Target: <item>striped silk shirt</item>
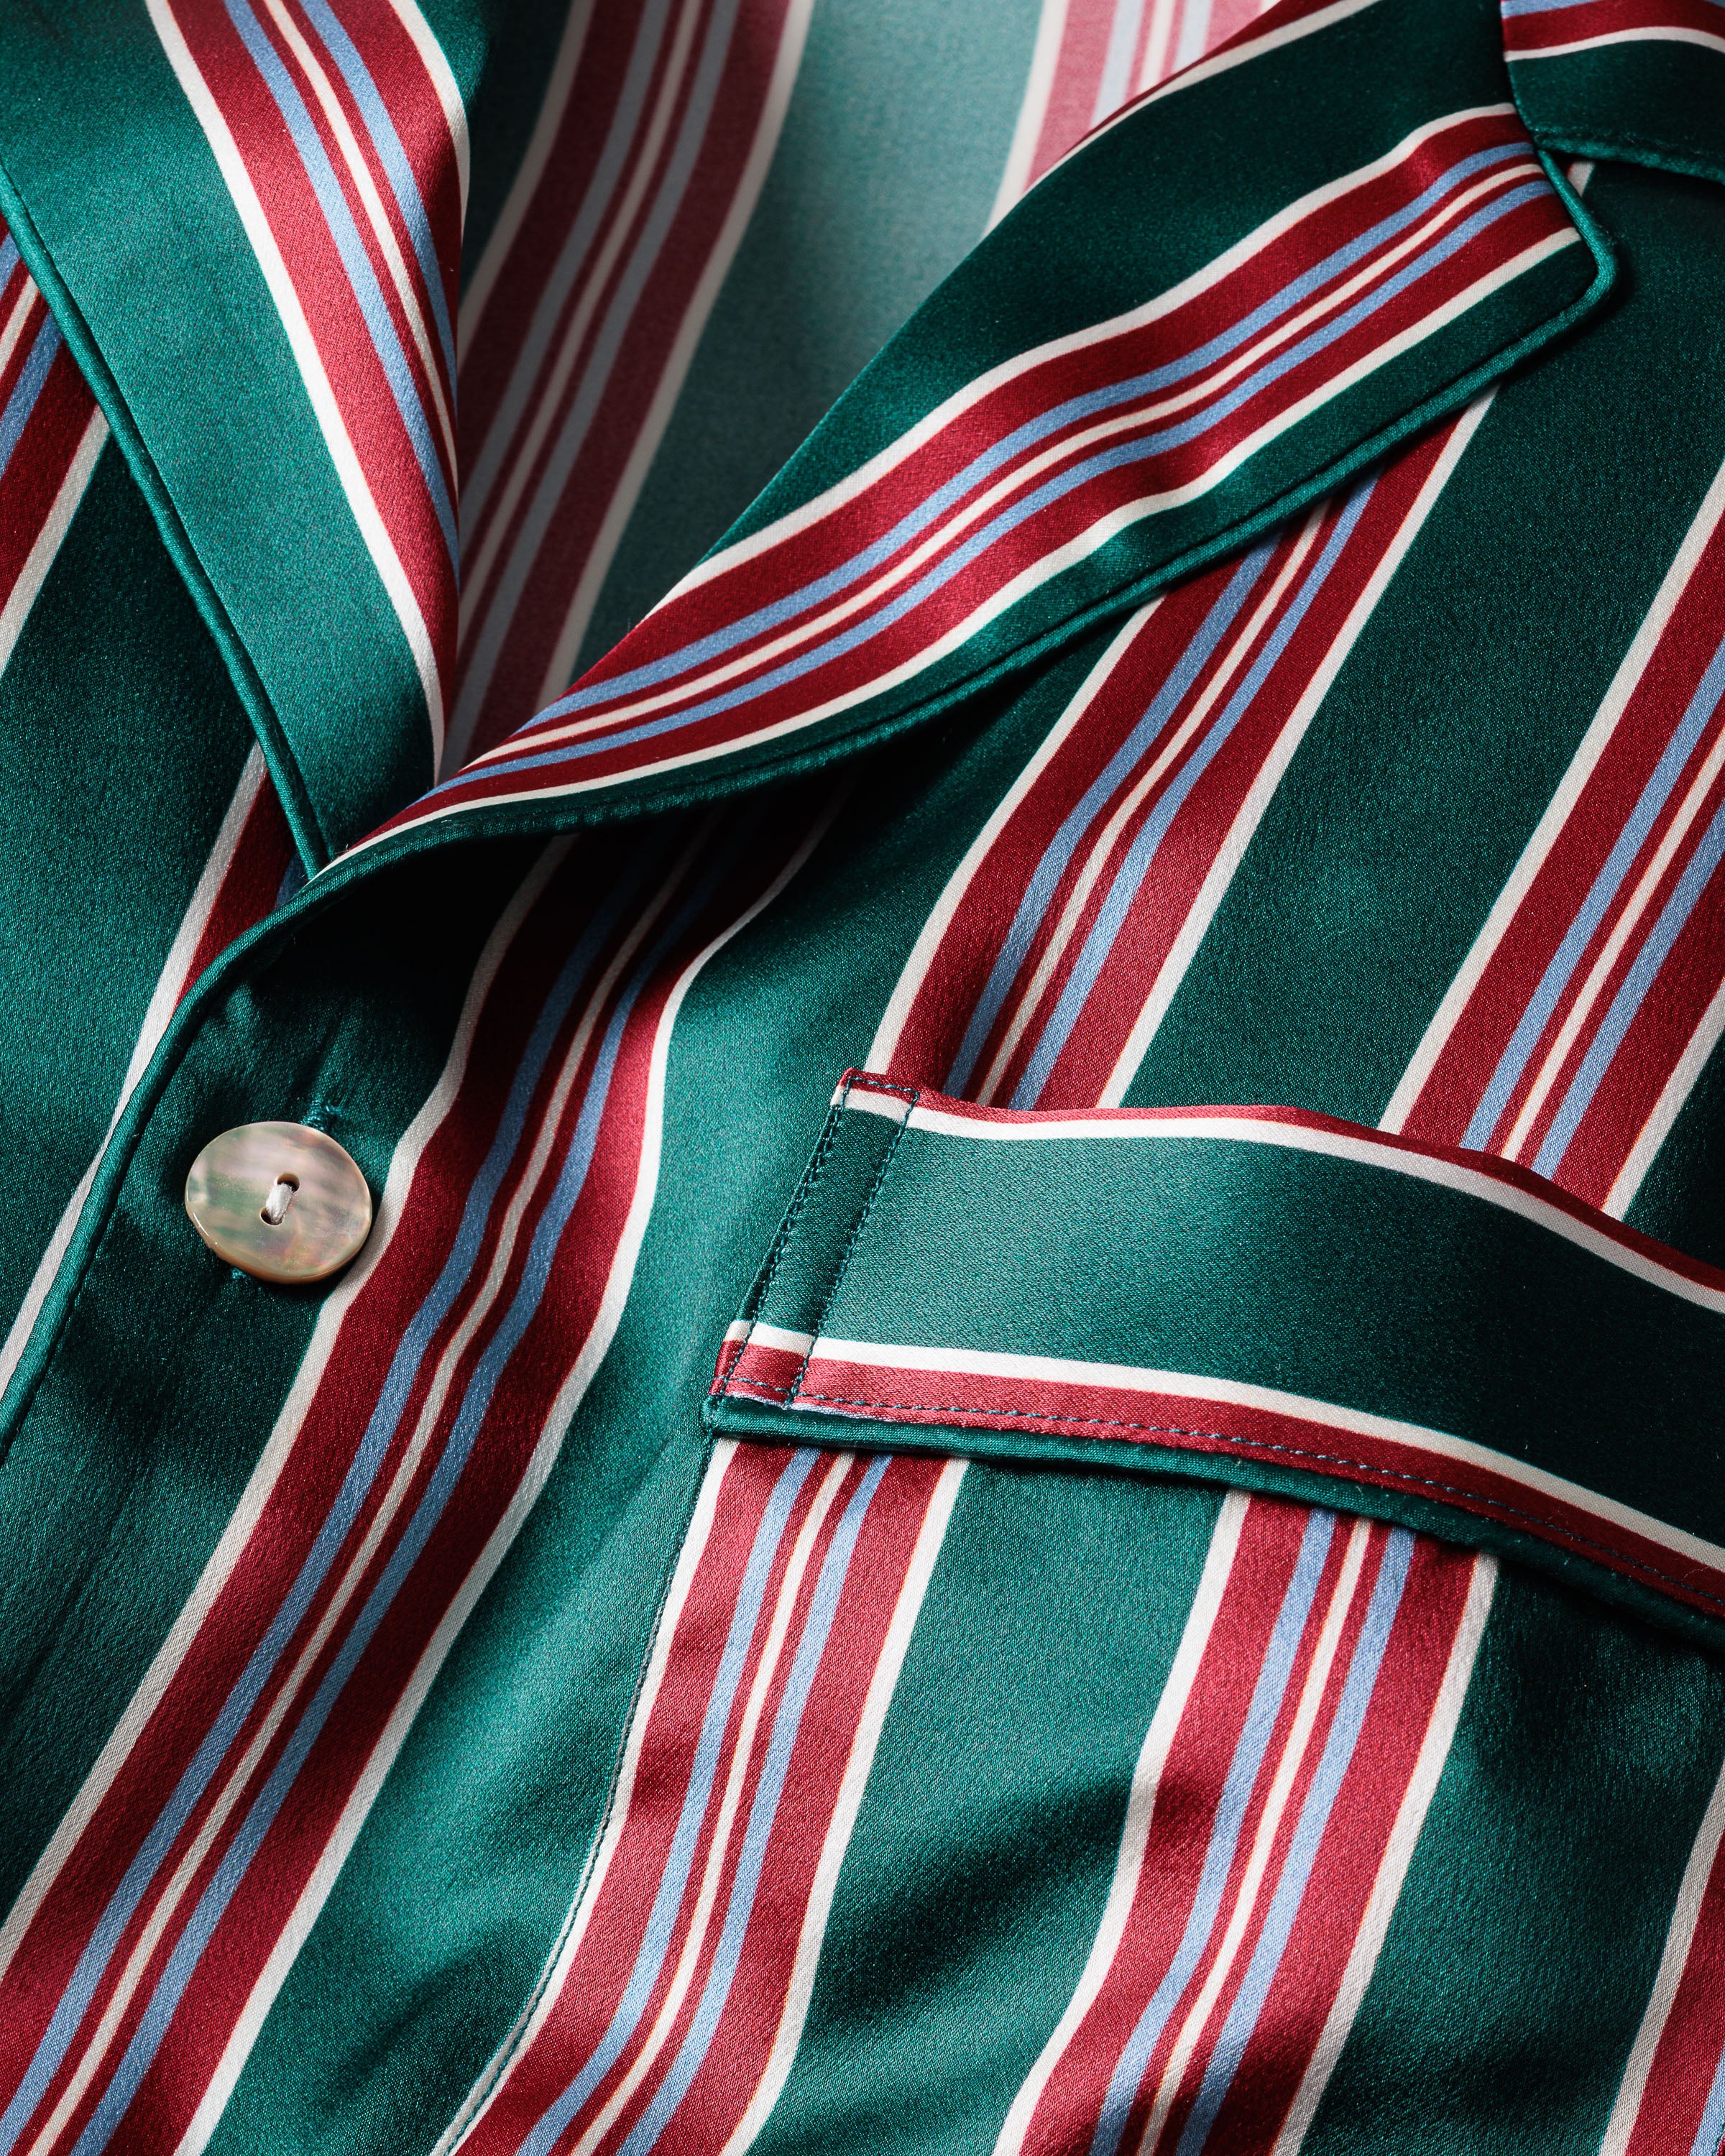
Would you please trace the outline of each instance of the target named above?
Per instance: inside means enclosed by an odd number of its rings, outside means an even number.
[[[0,2156],[1719,2156],[1725,2099],[1725,11],[1715,0],[0,0]],[[186,1215],[191,1166],[223,1132],[270,1121],[347,1150],[374,1205],[359,1255],[316,1285],[272,1285],[207,1249]]]

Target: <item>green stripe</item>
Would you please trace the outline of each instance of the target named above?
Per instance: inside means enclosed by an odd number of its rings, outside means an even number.
[[[762,2156],[834,2146],[857,2156],[938,2147],[943,2156],[988,2156],[1010,2104],[1075,1990],[1108,1897],[1135,1764],[1184,1629],[1220,1502],[1219,1493],[1106,1476],[1031,1476],[973,1466],[966,1475],[897,1686],[839,1882],[803,2038],[790,2077],[755,2149]]]
[[[914,0],[819,0],[778,145],[746,234],[723,285],[596,607],[576,672],[596,662],[737,519],[861,369],[981,236],[1001,179],[1029,68],[1039,12],[1034,0],[952,0],[934,11]]]
[[[1725,182],[1725,53],[1691,43],[1657,39],[1627,41],[1571,54],[1512,63],[1510,70],[1517,100],[1524,117],[1543,141],[1579,155],[1620,160],[1667,172]]]
[[[0,1217],[0,1310],[16,1311],[64,1209],[101,1143],[149,1004],[251,748],[251,732],[215,648],[179,579],[122,459],[110,444],[100,454],[82,501],[0,677],[0,1005],[11,1017],[0,1029],[0,1157],[12,1165]]]

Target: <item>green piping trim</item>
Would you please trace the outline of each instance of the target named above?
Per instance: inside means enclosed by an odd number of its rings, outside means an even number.
[[[1538,146],[1564,155],[1601,162],[1624,162],[1687,177],[1697,177],[1725,186],[1725,162],[1713,162],[1697,156],[1686,145],[1642,135],[1557,131],[1548,126],[1537,131]]]
[[[0,162],[0,212],[87,382],[151,510],[165,546],[217,645],[262,752],[308,875],[316,875],[332,857],[335,849],[323,826],[285,729],[247,649],[203,563],[90,327],[56,266],[8,171]]]
[[[1725,1644],[1725,1624],[1580,1555],[1435,1500],[1321,1473],[1224,1455],[1178,1451],[1148,1441],[1050,1437],[1028,1441],[1013,1433],[922,1424],[906,1425],[773,1408],[760,1403],[708,1399],[701,1415],[710,1430],[746,1442],[971,1459],[1030,1471],[1069,1471],[1072,1469],[1244,1488],[1406,1527],[1441,1540],[1504,1558],[1717,1652]]]
[[[469,812],[331,862],[295,898],[228,947],[183,998],[103,1153],[78,1224],[0,1406],[0,1462],[23,1424],[98,1251],[143,1129],[207,1016],[264,963],[276,944],[388,867],[452,844],[512,838],[531,840],[713,802],[822,769],[898,735],[1034,663],[1090,628],[1123,614],[1154,591],[1247,542],[1430,424],[1461,407],[1481,388],[1568,331],[1598,309],[1615,284],[1615,258],[1609,240],[1547,157],[1547,168],[1595,263],[1594,280],[1581,297],[1420,403],[1392,424],[1203,547],[1134,580],[1009,654],[872,729],[865,728],[824,747],[780,757],[699,786],[594,804]]]
[[[801,777],[878,746],[1028,670],[1086,632],[1122,617],[1157,593],[1240,549],[1425,429],[1466,405],[1476,393],[1594,315],[1614,291],[1617,278],[1616,254],[1608,234],[1587,212],[1550,157],[1540,150],[1541,160],[1594,264],[1595,275],[1586,292],[1520,337],[1440,388],[1342,456],[1234,523],[1212,539],[1132,579],[898,713],[812,748],[774,754],[712,779],[656,792],[649,775],[636,795],[620,794],[589,804],[553,795],[542,806],[520,803],[457,810],[439,823],[418,827],[357,859],[376,865],[465,837],[544,836],[714,803],[766,784]]]

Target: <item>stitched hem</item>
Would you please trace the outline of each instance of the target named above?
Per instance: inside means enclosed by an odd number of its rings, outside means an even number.
[[[781,1407],[822,1406],[925,1417],[950,1416],[961,1426],[997,1428],[1005,1417],[1043,1425],[1055,1432],[1089,1430],[1128,1430],[1151,1435],[1194,1439],[1238,1449],[1242,1453],[1266,1453],[1374,1478],[1384,1478],[1485,1508],[1510,1522],[1539,1529],[1580,1551],[1594,1553],[1615,1570],[1624,1570],[1725,1613],[1725,1596],[1717,1595],[1574,1530],[1556,1519],[1507,1503],[1465,1486],[1320,1450],[1192,1426],[1163,1425],[1125,1419],[1049,1415],[1037,1410],[998,1407],[983,1414],[951,1403],[901,1403],[800,1392],[745,1381],[728,1390],[755,1394]]]

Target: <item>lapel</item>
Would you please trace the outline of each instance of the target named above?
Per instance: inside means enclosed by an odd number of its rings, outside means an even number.
[[[1725,7],[1717,0],[1502,0],[1504,43],[1515,95],[1529,126],[1548,146],[1584,156],[1611,157],[1725,182]]]
[[[466,177],[462,91],[414,0],[306,0],[292,10],[259,0],[71,0],[65,7],[0,8],[0,208],[73,347],[244,700],[305,858],[316,867],[431,783],[456,624],[452,315]],[[444,41],[459,52],[477,44],[454,24]]]
[[[373,834],[368,848],[501,829],[556,829],[700,798],[835,761],[937,714],[1243,543],[1468,398],[1594,308],[1611,281],[1606,249],[1516,112],[1496,18],[1469,0],[1286,0],[1245,36],[1107,124],[1034,189],[910,321],[714,552],[567,695]]]
[[[1462,403],[1596,307],[1611,282],[1606,249],[1517,115],[1496,14],[1477,0],[1285,0],[1239,39],[1110,121],[1036,187],[914,316],[708,559],[564,698],[430,793],[455,630],[450,320],[465,186],[465,91],[412,1],[316,0],[291,13],[258,0],[103,0],[81,9],[0,14],[0,207],[60,317],[247,702],[303,850],[315,866],[356,845],[367,868],[402,849],[500,830],[552,830],[704,798],[840,759],[950,707],[1250,539]],[[472,25],[444,27],[469,79],[482,57]],[[297,23],[295,77],[261,26]],[[341,185],[323,146],[345,129],[350,162]]]

